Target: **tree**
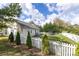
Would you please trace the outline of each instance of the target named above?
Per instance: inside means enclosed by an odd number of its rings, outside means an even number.
[[[64,31],[68,31],[69,29],[70,23],[68,22],[66,22],[58,18],[55,18],[53,22],[54,23],[46,23],[43,27],[43,31],[48,32],[52,32],[53,34],[56,33],[60,33]]]
[[[58,33],[62,32],[59,26],[58,26],[54,24],[52,26],[52,33]]]
[[[45,34],[42,39],[42,52],[44,55],[48,55],[49,53],[49,43],[48,36]]]
[[[66,24],[64,20],[57,18],[56,17],[53,21],[53,25],[54,24],[58,26],[65,26],[65,24]]]
[[[9,40],[10,42],[14,42],[14,36],[12,31],[9,36]]]
[[[68,32],[79,35],[79,25],[75,25],[77,24],[69,26],[68,31]]]
[[[61,31],[61,27],[58,26],[54,24],[50,23],[47,24],[47,22],[43,27],[43,31],[46,32],[56,33],[60,33]]]
[[[28,48],[32,48],[32,42],[29,30],[28,32],[27,38],[26,42],[26,46],[27,44]]]
[[[12,3],[7,6],[1,9],[0,10],[0,28],[4,28],[7,27],[7,24],[5,23],[9,22],[13,22],[14,20],[13,16],[14,17],[19,17],[21,13],[21,8],[19,4],[17,3]]]
[[[47,32],[51,31],[49,32],[52,32],[52,27],[53,27],[52,23],[46,23],[43,27],[43,31]]]
[[[40,27],[40,32],[43,32],[43,27],[40,26],[39,29]]]
[[[19,45],[21,44],[20,38],[20,34],[21,33],[17,32],[16,37],[16,44]]]

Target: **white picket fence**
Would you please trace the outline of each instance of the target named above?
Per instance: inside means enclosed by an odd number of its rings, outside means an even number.
[[[75,50],[76,46],[74,45],[69,44],[65,43],[62,43],[53,41],[49,41],[50,45],[50,51],[53,53],[57,56],[74,56],[75,54]],[[42,45],[42,42],[40,38],[32,38],[32,45],[37,48],[41,49]]]

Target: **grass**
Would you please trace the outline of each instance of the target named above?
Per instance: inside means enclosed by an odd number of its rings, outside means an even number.
[[[49,35],[49,40],[58,41],[70,44],[76,44],[76,42],[72,40],[67,37],[66,37],[61,34],[57,34],[55,35]]]
[[[8,40],[8,37],[6,35],[5,37],[1,36],[0,39],[1,40]]]
[[[39,52],[40,54],[40,50],[36,48],[28,49],[27,46],[22,44],[22,45],[17,46],[15,43],[11,44],[8,42],[8,37],[0,37],[0,56],[4,56],[4,55],[8,56],[12,55],[10,56],[31,56],[35,55],[33,56],[38,55],[36,56],[40,55]]]

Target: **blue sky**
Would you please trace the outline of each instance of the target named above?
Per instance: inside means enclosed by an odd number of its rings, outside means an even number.
[[[32,5],[36,8],[34,9],[39,9],[37,10],[45,16],[45,18],[48,14],[52,14],[52,13],[51,11],[50,13],[46,5],[42,3],[33,3]]]
[[[48,18],[50,18],[48,16],[50,15],[52,17],[51,15],[58,15],[64,11],[61,9],[59,9],[63,7],[61,6],[60,6],[56,3],[49,3],[51,4],[47,3],[34,3],[28,4],[30,3],[26,4],[21,4],[22,8],[22,12],[24,13],[22,13],[20,18],[25,20],[26,21],[32,20],[36,23],[41,25],[42,24],[47,23],[45,22],[49,22]],[[28,14],[29,14],[29,15],[28,16]],[[50,21],[51,21],[51,20],[50,19]]]
[[[32,5],[36,8],[34,9],[38,9],[38,11],[44,15],[46,18],[48,14],[49,15],[54,13],[57,14],[59,14],[59,12],[58,11],[54,9],[51,11],[49,11],[47,6],[45,5],[47,4],[39,3],[32,3]],[[56,8],[57,7],[57,3],[52,3],[48,5],[52,6],[50,7],[55,7]],[[62,11],[63,10],[59,11],[62,12]]]
[[[79,18],[79,4],[72,3],[74,4],[70,3],[20,3],[20,4],[22,8],[22,13],[19,18],[20,19],[26,21],[26,22],[33,21],[37,24],[40,25],[44,25],[46,23],[53,22],[54,18],[58,17],[59,18],[63,19],[64,21],[68,21],[72,23],[73,24],[79,24],[79,20],[78,22]],[[5,4],[0,4],[0,8],[2,8],[7,5],[9,4],[3,3]]]

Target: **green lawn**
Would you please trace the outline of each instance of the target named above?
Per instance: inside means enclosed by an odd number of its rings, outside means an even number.
[[[8,40],[8,37],[6,36],[2,37],[4,36],[0,36],[0,41],[3,40]]]
[[[36,55],[40,55],[40,50],[35,48],[29,49],[25,46],[27,45],[21,45],[17,46],[14,42],[14,44],[10,44],[8,41],[8,38],[6,37],[0,37],[0,56],[5,56],[3,55],[10,56],[27,56]]]
[[[58,41],[71,44],[76,44],[76,42],[72,40],[67,37],[66,37],[61,34],[57,34],[55,35],[49,35],[49,40]]]

